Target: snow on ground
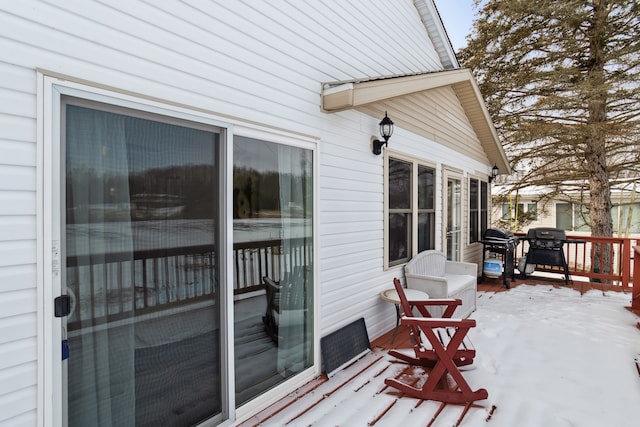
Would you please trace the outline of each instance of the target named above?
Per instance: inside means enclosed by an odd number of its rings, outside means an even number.
[[[498,407],[491,423],[492,427],[588,426],[640,426],[640,378],[634,359],[640,357],[640,331],[635,326],[639,319],[625,308],[630,305],[630,295],[616,292],[603,293],[594,289],[583,295],[569,288],[521,285],[507,292],[497,293],[478,293],[478,311],[471,316],[477,320],[477,327],[469,333],[477,350],[476,369],[465,374],[469,382],[488,389],[490,402]]]
[[[630,294],[590,291],[583,295],[572,289],[541,285],[533,286],[521,285],[506,292],[494,293],[478,292],[478,309],[472,316],[477,322],[477,327],[471,330],[470,335],[477,351],[475,362],[463,372],[472,389],[487,388],[489,397],[467,413],[459,426],[516,427],[637,427],[640,423],[640,377],[634,359],[640,358],[640,330],[635,326],[640,319],[625,308],[630,305]],[[448,404],[434,422],[429,424],[440,404],[436,402],[422,402],[405,396],[398,399],[393,389],[384,387],[384,378],[393,376],[404,368],[383,351],[375,351],[331,378],[311,393],[294,399],[294,404],[257,424],[263,426],[337,426],[350,427],[374,425],[378,427],[454,426],[461,414],[462,407]]]

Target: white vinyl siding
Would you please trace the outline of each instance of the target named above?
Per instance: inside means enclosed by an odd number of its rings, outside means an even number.
[[[2,5],[12,13],[3,17],[4,32],[21,35],[23,43],[13,40],[8,43],[6,54],[27,67],[40,67],[91,81],[96,75],[109,76],[110,83],[121,89],[158,95],[176,102],[224,111],[237,117],[251,116],[275,126],[309,122],[309,113],[317,111],[319,82],[411,73],[441,68],[411,1],[403,0],[390,8],[386,2],[334,2],[326,7],[312,6],[316,3],[259,2],[249,5],[238,2],[196,2],[192,3],[124,1],[102,4],[94,2],[62,1],[50,3],[12,2]],[[389,26],[389,13],[402,20],[402,25]],[[280,108],[272,109],[274,100],[278,100]],[[25,45],[41,47],[25,51]],[[387,56],[379,52],[393,52]]]
[[[4,100],[0,105],[0,425],[6,422],[11,425],[34,425],[36,421],[37,375],[37,308],[36,249],[37,243],[36,206],[36,121],[35,70],[24,68],[0,61],[0,96]]]
[[[321,83],[441,70],[443,66],[412,0],[385,1],[377,0],[310,2],[263,2],[215,1],[155,2],[148,0],[119,0],[107,2],[82,0],[4,1],[0,7],[0,74],[0,154],[0,425],[36,425],[38,377],[38,309],[43,290],[38,278],[38,228],[38,163],[38,109],[37,72],[167,104],[197,114],[212,115],[231,122],[267,127],[276,134],[283,131],[319,140],[319,182],[318,193],[320,337],[357,317],[364,316],[371,339],[390,329],[395,313],[390,305],[381,302],[378,292],[391,286],[393,277],[402,275],[400,268],[383,271],[383,159],[369,153],[370,137],[377,134],[379,118],[352,111],[330,114],[320,112]],[[453,89],[442,87],[427,97],[406,98],[406,102],[425,102],[433,106],[432,138],[426,139],[406,129],[397,129],[389,143],[398,153],[471,171],[484,169],[486,158]],[[443,224],[440,210],[436,209],[436,231]],[[441,185],[436,185],[436,201],[441,200]]]
[[[431,140],[471,158],[479,163],[486,162],[486,156],[479,139],[470,123],[455,91],[449,87],[431,89],[426,93],[419,93],[404,96],[398,99],[388,100],[389,104],[401,106],[409,116],[420,116],[424,127],[407,127],[406,129],[416,133],[430,135]],[[371,107],[364,106],[361,110],[374,117],[378,114],[375,106]],[[425,109],[428,113],[424,113]],[[452,164],[456,164],[455,160]]]

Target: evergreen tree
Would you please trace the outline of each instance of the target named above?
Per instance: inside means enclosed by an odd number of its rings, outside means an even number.
[[[517,177],[510,185],[514,192],[530,186],[543,186],[550,189],[544,196],[550,198],[563,198],[588,205],[589,220],[593,236],[612,236],[611,199],[610,187],[615,184],[635,181],[640,174],[640,0],[474,0],[478,13],[467,46],[458,55],[463,65],[472,69],[477,77],[481,90]]]

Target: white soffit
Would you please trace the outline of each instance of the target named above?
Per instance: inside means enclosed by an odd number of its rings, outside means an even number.
[[[417,94],[428,94],[430,90],[446,87],[453,89],[490,162],[497,165],[502,173],[510,173],[509,164],[476,82],[469,69],[459,67],[459,69],[395,77],[390,77],[359,81],[327,83],[323,86],[322,99],[322,107],[325,112],[335,112],[353,109],[369,114],[376,109],[394,111],[393,119],[397,125],[420,134],[420,129],[426,129],[425,122],[432,115],[429,110],[430,106],[424,105],[424,114],[415,114],[415,111],[403,111],[403,100]],[[424,137],[433,138],[429,133],[423,133]]]

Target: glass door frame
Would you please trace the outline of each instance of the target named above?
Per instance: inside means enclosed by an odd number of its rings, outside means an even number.
[[[465,226],[463,220],[463,195],[464,191],[463,186],[463,175],[461,171],[445,167],[443,169],[443,186],[442,203],[443,207],[442,224],[443,240],[442,238],[443,251],[447,256],[447,260],[458,261],[462,260],[463,252],[463,242]],[[451,202],[449,192],[450,181],[457,181],[460,187],[460,194],[455,206],[450,206]],[[449,218],[450,214],[455,215],[459,226],[457,230],[450,231]],[[453,248],[450,248],[450,236],[452,236],[452,240],[456,242]],[[451,251],[455,251],[451,256]]]
[[[42,202],[38,222],[41,226],[42,237],[39,241],[39,259],[42,288],[42,305],[39,340],[42,349],[39,353],[39,401],[39,418],[45,426],[66,426],[66,404],[63,391],[66,373],[66,363],[61,359],[64,323],[63,318],[54,316],[54,299],[62,294],[64,287],[62,281],[65,256],[62,235],[64,229],[62,209],[65,182],[64,159],[64,144],[61,140],[61,96],[70,96],[164,116],[170,119],[200,123],[220,129],[220,170],[218,188],[220,199],[218,226],[220,236],[216,239],[222,247],[218,258],[222,267],[219,273],[220,289],[220,329],[226,331],[220,339],[221,379],[221,412],[208,420],[203,424],[219,423],[223,425],[231,423],[234,415],[233,348],[233,293],[229,285],[229,274],[233,267],[230,254],[232,246],[230,195],[227,186],[229,179],[229,166],[232,161],[228,145],[234,129],[231,125],[203,115],[199,115],[150,100],[141,99],[43,75],[38,74],[40,104],[43,108],[39,115],[41,125],[38,138],[41,157],[38,196]]]
[[[272,403],[275,399],[282,398],[297,388],[302,386],[320,374],[320,331],[317,313],[319,313],[319,277],[318,273],[319,259],[318,241],[319,231],[318,221],[319,183],[319,175],[318,166],[319,162],[318,139],[298,134],[293,135],[247,126],[241,123],[234,126],[234,135],[300,148],[312,151],[313,169],[312,173],[313,185],[313,235],[312,239],[313,251],[313,313],[313,365],[284,382],[270,389],[266,393],[256,397],[239,406],[235,405],[235,393],[230,397],[233,401],[232,411],[235,410],[235,420],[243,420]],[[232,191],[227,191],[227,202],[229,223],[229,253],[233,247],[233,196]],[[233,183],[233,146],[231,142],[226,146],[231,152],[228,158],[229,163],[228,168],[229,189]],[[232,291],[229,296],[229,307],[232,312],[234,310]],[[229,141],[233,141],[233,136],[229,136]],[[232,277],[233,270],[229,270]],[[234,370],[230,374],[234,376]],[[231,352],[230,357],[234,357]]]
[[[64,182],[60,119],[61,97],[65,95],[158,114],[168,117],[210,125],[221,129],[220,165],[222,170],[219,177],[220,211],[219,225],[221,250],[220,263],[220,326],[227,332],[221,342],[222,413],[206,422],[202,425],[231,425],[278,398],[282,397],[320,374],[320,332],[317,314],[313,316],[313,366],[286,382],[240,407],[236,407],[234,377],[235,373],[234,358],[233,233],[233,195],[231,190],[233,179],[233,136],[237,129],[242,129],[242,135],[268,139],[286,144],[310,149],[313,153],[313,284],[313,313],[320,313],[318,276],[319,256],[318,245],[319,159],[318,146],[319,138],[303,134],[287,134],[281,130],[263,129],[226,118],[221,120],[210,114],[128,94],[100,88],[38,72],[38,132],[37,136],[38,162],[37,190],[38,258],[39,307],[38,354],[38,417],[40,425],[63,427],[64,408],[61,390],[65,364],[61,361],[62,347],[62,319],[54,316],[54,298],[60,296],[63,288],[61,271],[64,255],[61,245],[62,219],[62,186]]]

